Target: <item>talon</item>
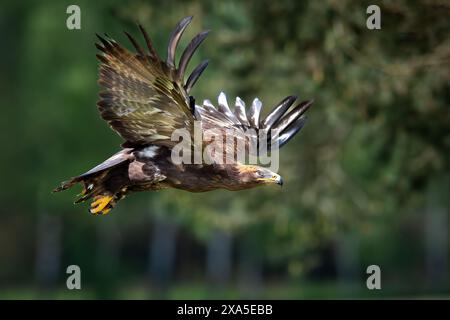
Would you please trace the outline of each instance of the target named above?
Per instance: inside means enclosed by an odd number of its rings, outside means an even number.
[[[107,214],[110,210],[112,208],[106,206],[114,199],[113,198],[112,196],[99,196],[98,199],[94,198],[95,199],[96,199],[95,201],[91,203],[91,207],[90,212],[93,214],[99,214],[97,213]]]
[[[109,202],[107,206],[100,212],[103,215],[105,215],[109,213],[113,207],[113,202]]]

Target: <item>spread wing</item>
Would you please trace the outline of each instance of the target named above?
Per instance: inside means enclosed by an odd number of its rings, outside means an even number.
[[[217,146],[220,141],[221,149],[227,154],[235,154],[245,148],[246,152],[255,151],[251,145],[259,145],[262,136],[266,138],[269,147],[276,144],[280,147],[289,141],[303,126],[306,120],[305,113],[313,101],[304,101],[291,108],[296,99],[293,95],[281,101],[265,118],[261,119],[262,103],[256,98],[247,110],[241,98],[236,98],[235,109],[231,110],[223,93],[219,95],[217,108],[206,99],[202,106],[196,106],[193,98],[188,94],[208,64],[207,59],[198,65],[184,83],[186,68],[192,56],[209,32],[203,32],[194,37],[182,54],[178,66],[175,65],[175,51],[183,33],[193,17],[187,17],[180,21],[170,36],[166,61],[160,59],[144,29],[139,25],[147,46],[147,52],[126,32],[137,53],[132,53],[108,37],[104,38],[99,36],[100,42],[96,46],[102,52],[97,56],[100,61],[99,83],[102,88],[98,105],[101,115],[119,135],[126,140],[124,146],[136,146],[150,144],[172,147],[179,142],[170,140],[175,129],[187,129],[192,139],[194,120],[200,120],[204,135],[203,146]],[[209,131],[219,132],[227,140],[219,141],[207,135]],[[216,154],[209,157],[216,158]]]
[[[184,83],[184,75],[187,66],[194,52],[206,37],[208,32],[203,32],[194,37],[182,54],[178,67],[175,66],[175,52],[181,36],[193,17],[188,17],[180,21],[172,33],[169,43],[166,61],[162,61],[154,49],[150,39],[144,29],[139,25],[147,46],[148,53],[126,32],[137,52],[132,53],[110,38],[97,37],[101,40],[96,45],[101,52],[97,56],[101,63],[99,71],[99,83],[102,89],[100,93],[100,100],[97,105],[101,115],[117,133],[125,139],[124,146],[133,146],[149,144],[162,145],[171,147],[177,142],[171,141],[171,135],[175,129],[186,128],[191,131],[195,118],[195,106],[189,92],[209,62],[205,61],[198,65]]]
[[[214,131],[218,129],[223,136],[232,135],[225,140],[220,141],[223,150],[232,154],[245,153],[254,155],[259,154],[261,144],[264,140],[269,151],[271,146],[280,148],[284,145],[302,129],[305,123],[307,118],[305,114],[314,101],[310,100],[303,101],[292,107],[297,98],[294,96],[289,96],[279,102],[265,118],[261,118],[262,102],[256,97],[249,108],[245,108],[245,103],[237,96],[233,112],[229,106],[225,95],[222,91],[218,98],[218,107],[216,108],[209,100],[205,100],[202,106],[196,106],[197,111],[201,117],[204,134],[209,130]],[[206,144],[212,143],[217,145],[217,142],[212,139],[204,142]]]

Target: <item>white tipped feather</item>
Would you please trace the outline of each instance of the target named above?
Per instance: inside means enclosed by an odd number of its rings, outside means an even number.
[[[252,103],[248,116],[250,124],[254,127],[257,128],[259,128],[260,115],[261,111],[262,105],[261,101],[257,98],[255,98]]]
[[[207,108],[211,108],[215,109],[214,105],[213,105],[209,99],[205,99],[203,102],[203,106]]]
[[[235,102],[235,106],[238,107],[238,106],[243,108],[245,111],[245,103],[241,98],[237,96]]]
[[[233,122],[235,124],[240,124],[240,122],[235,116],[229,108],[226,96],[224,92],[220,92],[219,96],[218,97],[218,110],[224,114],[225,114],[227,118]]]
[[[246,113],[245,108],[245,104],[243,100],[239,97],[236,97],[234,113],[237,118],[241,123],[242,124],[246,126],[249,126],[249,124]]]
[[[228,109],[229,109],[229,108],[226,96],[224,92],[220,92],[219,96],[218,97],[218,102],[219,106],[222,106]]]

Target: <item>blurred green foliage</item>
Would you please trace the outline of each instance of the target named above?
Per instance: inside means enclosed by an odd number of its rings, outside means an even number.
[[[2,176],[0,230],[0,283],[6,288],[34,284],[34,264],[38,223],[42,214],[60,217],[62,226],[62,265],[74,263],[83,265],[88,282],[94,287],[112,279],[133,283],[145,280],[149,231],[156,217],[164,217],[180,226],[183,234],[198,248],[204,248],[215,231],[231,233],[237,244],[247,243],[260,260],[271,280],[316,279],[311,272],[323,264],[324,252],[342,238],[348,236],[358,244],[357,253],[361,266],[376,263],[382,265],[394,283],[415,291],[410,281],[425,282],[426,213],[442,207],[448,217],[450,137],[449,87],[450,73],[449,4],[444,1],[380,1],[382,30],[370,31],[366,27],[368,1],[193,1],[80,1],[83,29],[71,31],[65,27],[67,1],[3,1],[0,16],[2,47],[0,63],[2,154],[0,165]],[[315,98],[307,125],[297,137],[281,150],[280,173],[285,179],[284,188],[262,188],[235,193],[224,191],[196,194],[173,190],[139,194],[124,200],[108,217],[91,217],[84,205],[72,206],[73,191],[51,196],[50,191],[64,178],[84,172],[116,151],[121,141],[98,116],[95,104],[98,92],[95,33],[105,33],[131,48],[121,31],[125,30],[138,37],[137,21],[147,29],[162,57],[171,30],[179,19],[194,14],[194,19],[181,42],[181,46],[202,29],[213,30],[191,63],[191,67],[207,57],[211,63],[193,90],[197,100],[214,99],[222,89],[230,97],[239,96],[248,102],[257,95],[267,109],[287,95],[296,94],[305,99]],[[201,263],[186,253],[176,266],[177,281],[204,281]],[[119,267],[111,270],[109,256],[102,258],[102,236],[98,232],[119,234]],[[442,253],[448,258],[448,236]],[[435,292],[442,289],[439,285],[424,292]],[[293,292],[291,298],[310,296]]]

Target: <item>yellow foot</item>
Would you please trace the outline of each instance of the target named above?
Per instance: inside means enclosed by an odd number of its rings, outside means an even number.
[[[106,214],[111,210],[111,206],[108,206],[113,199],[113,196],[96,196],[91,204],[90,212],[93,214]]]

